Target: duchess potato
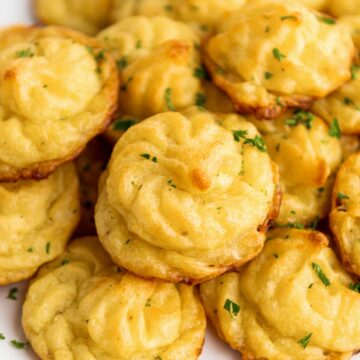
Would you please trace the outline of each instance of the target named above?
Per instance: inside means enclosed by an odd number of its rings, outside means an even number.
[[[360,294],[351,289],[355,286],[352,279],[342,268],[333,251],[329,248],[327,239],[323,234],[311,231],[290,229],[279,229],[269,233],[269,238],[261,254],[237,273],[226,274],[201,286],[201,297],[207,313],[222,339],[235,349],[241,352],[244,359],[293,360],[341,360],[350,359],[351,355],[360,348]]]
[[[315,221],[328,215],[330,210],[331,192],[335,172],[340,165],[342,152],[339,138],[329,135],[329,128],[323,120],[309,112],[298,110],[286,113],[273,121],[260,121],[253,118],[249,118],[260,131],[268,148],[270,157],[279,167],[283,197],[279,216],[277,220],[277,225],[301,226],[310,226]]]
[[[360,66],[359,52],[360,50],[360,16],[347,16],[339,19],[339,22],[346,26],[350,30],[354,42],[357,48],[357,54],[351,72],[351,79],[336,91],[325,98],[315,102],[313,106],[313,111],[326,120],[330,125],[335,119],[338,121],[341,131],[346,134],[360,134]]]
[[[60,164],[77,156],[91,138],[107,128],[117,104],[118,78],[115,64],[110,55],[105,53],[98,42],[79,33],[64,28],[52,27],[41,28],[33,27],[13,27],[0,32],[0,181],[10,181],[31,178],[44,178],[56,169]]]
[[[115,262],[140,276],[192,283],[201,282],[238,267],[255,256],[261,251],[268,221],[276,217],[279,204],[277,169],[268,156],[262,139],[253,125],[235,114],[214,114],[192,107],[182,113],[168,112],[154,116],[130,128],[115,145],[107,170],[100,181],[99,199],[95,211],[95,221],[100,240]]]
[[[133,16],[125,19],[102,31],[98,37],[115,58],[119,67],[122,86],[120,91],[118,115],[119,119],[110,128],[107,134],[116,141],[127,127],[126,124],[133,124],[158,113],[170,110],[179,110],[189,106],[197,104],[202,105],[205,96],[201,90],[201,78],[203,70],[200,64],[199,52],[195,47],[200,41],[191,28],[184,24],[162,16],[149,18],[141,16]]]
[[[299,4],[273,0],[250,3],[234,15],[225,19],[217,34],[208,40],[204,48],[204,60],[216,85],[225,91],[232,99],[238,111],[242,113],[252,113],[260,119],[276,117],[288,108],[309,108],[314,99],[324,97],[339,87],[350,78],[350,69],[354,53],[354,47],[350,34],[344,26],[335,23],[333,19],[312,11]]]
[[[12,283],[31,277],[38,267],[58,256],[64,249],[79,220],[80,214],[80,205],[78,193],[78,181],[74,164],[70,163],[62,166],[47,179],[39,181],[23,180],[17,182],[0,184],[0,285]]]
[[[149,16],[162,15],[191,24],[199,33],[205,34],[220,22],[226,14],[233,12],[237,10],[246,3],[246,0],[184,0],[180,1],[176,0],[114,0],[114,4],[111,13],[111,17],[113,21],[117,21],[132,15],[138,15]]]
[[[199,357],[204,339],[206,322],[204,311],[198,298],[196,289],[186,285],[176,285],[153,280],[145,280],[123,271],[112,263],[109,256],[103,249],[96,238],[82,238],[74,241],[58,259],[42,268],[31,283],[24,303],[22,320],[25,333],[36,353],[43,359],[64,359],[133,360],[147,359],[178,360],[194,360]]]
[[[360,187],[360,154],[359,152],[349,157],[342,165],[337,175],[333,192],[332,201],[332,211],[330,215],[330,228],[335,236],[335,240],[341,256],[345,268],[350,272],[360,276]]]
[[[74,29],[91,35],[95,35],[99,31],[107,25],[110,12],[113,0],[36,0],[35,7],[36,16],[44,23],[50,25],[57,25],[69,27]]]

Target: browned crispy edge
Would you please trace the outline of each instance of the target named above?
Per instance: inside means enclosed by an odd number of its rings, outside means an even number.
[[[105,52],[105,61],[102,67],[109,66],[109,76],[103,85],[102,92],[107,93],[109,98],[108,107],[104,116],[104,121],[100,125],[87,135],[86,140],[72,153],[60,159],[55,159],[39,163],[33,164],[27,167],[19,169],[12,169],[5,173],[0,173],[0,182],[6,182],[17,181],[23,179],[31,179],[38,180],[46,178],[62,164],[72,160],[80,154],[88,142],[93,138],[106,130],[111,123],[118,104],[118,97],[119,81],[117,69],[114,59],[109,54]],[[85,45],[89,46],[96,51],[104,50],[98,40],[94,38],[89,37],[74,30],[61,27],[52,26],[46,28],[52,30]],[[13,26],[0,32],[0,39],[8,33],[12,33],[16,32],[20,34],[35,30],[43,29],[39,26]]]

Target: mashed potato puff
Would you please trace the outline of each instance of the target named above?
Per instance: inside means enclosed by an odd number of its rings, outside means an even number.
[[[360,15],[360,0],[329,0],[328,9],[329,12],[333,15],[337,17],[343,16],[346,15]]]
[[[332,19],[314,12],[299,4],[276,1],[262,1],[244,6],[242,10],[224,21],[217,34],[208,40],[204,47],[204,60],[216,85],[225,91],[232,99],[238,111],[242,113],[251,113],[260,119],[267,118],[275,118],[287,108],[299,108],[308,109],[316,98],[324,97],[339,87],[350,78],[350,69],[354,54],[354,47],[350,34],[344,26],[338,24]]]
[[[267,146],[270,157],[279,167],[283,197],[279,216],[276,221],[281,225],[294,225],[302,226],[311,224],[314,220],[326,217],[330,210],[330,202],[333,179],[332,175],[340,165],[342,153],[339,139],[329,134],[329,128],[323,120],[309,112],[301,110],[287,111],[283,116],[271,121],[260,121],[252,117],[248,118],[258,129],[262,135]]]
[[[63,255],[53,262],[43,267],[31,283],[24,303],[22,320],[25,333],[36,353],[43,359],[86,359],[129,360],[152,359],[172,360],[197,359],[201,351],[204,339],[206,323],[205,315],[195,288],[185,285],[177,285],[155,281],[145,280],[124,271],[114,265],[96,238],[82,238],[74,241]]]
[[[47,179],[39,181],[25,180],[12,183],[0,183],[0,232],[1,236],[0,249],[0,285],[12,283],[28,278],[43,264],[54,259],[63,251],[80,218],[80,204],[78,192],[78,180],[74,164],[70,163],[62,166]]]
[[[332,231],[344,265],[347,270],[352,273],[360,277],[360,247],[359,245],[360,233],[360,154],[359,152],[350,156],[342,165],[337,175],[332,197],[332,211],[330,215],[330,227]]]
[[[311,360],[347,360],[360,348],[360,323],[356,320],[360,314],[360,294],[348,288],[354,281],[342,268],[333,251],[329,248],[327,238],[321,233],[310,231],[290,229],[279,229],[269,233],[269,239],[260,255],[236,273],[227,274],[209,282],[201,285],[201,297],[207,313],[222,339],[235,349],[241,352],[244,359]]]
[[[112,4],[112,0],[50,0],[36,0],[35,5],[35,11],[36,15],[41,22],[48,25],[56,25],[69,27],[82,32],[92,35],[94,35],[107,25]]]
[[[96,231],[94,217],[94,210],[98,195],[98,183],[101,174],[105,169],[111,153],[111,147],[105,139],[98,137],[89,142],[85,149],[76,160],[76,166],[80,181],[80,196],[82,212],[81,213],[81,219],[76,231],[77,235],[82,236],[95,235]]]
[[[104,51],[96,40],[68,29],[55,27],[40,28],[34,27],[13,27],[0,32],[0,126],[2,137],[0,141],[0,181],[11,181],[23,178],[44,178],[56,169],[60,164],[77,156],[89,140],[106,129],[110,122],[117,105],[118,83],[118,76],[115,64],[111,57]]]
[[[128,16],[135,15],[151,16],[162,15],[191,24],[199,33],[205,34],[222,21],[224,16],[241,8],[246,2],[246,0],[182,0],[184,1],[173,0],[115,0],[112,11],[111,18],[114,22],[120,20]]]
[[[181,113],[169,112],[154,116],[130,128],[116,144],[107,170],[102,177],[99,199],[96,208],[95,220],[100,239],[116,263],[142,276],[159,278],[175,281],[200,282],[234,268],[251,259],[261,250],[268,221],[276,217],[279,204],[277,169],[270,160],[262,139],[253,125],[235,114],[214,114],[195,108],[191,108]]]

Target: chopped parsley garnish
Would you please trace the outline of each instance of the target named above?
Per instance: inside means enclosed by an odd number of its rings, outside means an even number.
[[[123,69],[128,65],[128,60],[127,56],[124,56],[122,57],[118,60],[116,62],[118,69],[122,70]]]
[[[279,255],[277,253],[273,253],[272,256],[277,259],[279,258]]]
[[[276,104],[280,106],[282,109],[284,106],[284,105],[281,101],[280,97],[278,95],[276,98]]]
[[[340,139],[341,135],[341,132],[339,124],[337,119],[335,118],[334,118],[330,125],[329,134],[332,137],[336,137],[334,138]]]
[[[130,78],[122,85],[121,85],[120,89],[122,89],[120,90],[126,92],[128,88],[129,83],[134,79],[132,77],[128,77]]]
[[[152,159],[151,160],[152,162],[157,163],[158,161],[157,157],[153,156],[153,158],[150,154],[146,153],[142,153],[144,154],[140,154],[140,156],[148,160]]]
[[[240,310],[240,306],[236,303],[229,299],[226,299],[225,303],[224,304],[223,308],[230,313],[231,317],[236,316],[237,316]]]
[[[347,195],[340,192],[338,193],[337,194],[337,198],[339,201],[346,200],[350,199],[351,198]]]
[[[357,78],[357,72],[360,68],[360,67],[356,65],[352,65],[351,70],[351,78],[352,80],[356,80]]]
[[[326,287],[330,286],[331,284],[330,280],[329,280],[319,265],[315,263],[312,263],[312,268],[315,272],[319,278]]]
[[[248,133],[248,131],[246,130],[235,130],[234,132],[233,130],[233,135],[234,139],[236,142],[240,142],[241,137],[242,139],[246,139],[246,137]]]
[[[309,228],[314,230],[316,229],[318,225],[320,220],[319,216],[318,216],[309,224]]]
[[[142,46],[142,42],[139,38],[139,40],[137,40],[136,45],[136,49],[140,49]]]
[[[18,290],[17,288],[11,288],[7,296],[7,299],[16,300],[17,300],[17,296]]]
[[[273,73],[269,72],[265,72],[264,74],[264,78],[267,80],[271,79],[273,77]]]
[[[348,97],[344,97],[343,101],[345,105],[353,105],[354,103],[354,101]]]
[[[5,340],[5,335],[4,337],[3,333],[0,333],[0,340]]]
[[[265,142],[259,135],[256,135],[254,139],[247,138],[244,143],[244,144],[248,144],[255,147],[260,151],[262,152],[266,152],[267,150]]]
[[[308,287],[308,289],[311,289],[312,288],[314,284],[312,282]]]
[[[287,56],[283,54],[282,54],[280,50],[278,48],[274,48],[272,51],[274,58],[280,62]]]
[[[67,259],[65,259],[61,262],[61,266],[63,266],[71,262]]]
[[[104,59],[105,57],[105,55],[104,50],[100,50],[96,55],[95,57],[96,61],[100,61]]]
[[[164,9],[167,11],[172,11],[173,9],[172,5],[168,4],[164,6]]]
[[[139,121],[136,119],[118,119],[120,120],[116,120],[113,127],[116,130],[125,131],[129,129],[129,128],[134,125]]]
[[[301,223],[294,221],[296,222],[289,222],[285,224],[277,224],[278,227],[285,228],[290,228],[301,229],[305,229],[305,226]]]
[[[171,187],[176,188],[178,187],[174,184],[172,179],[169,179],[167,182]]]
[[[26,252],[33,253],[33,248],[31,247],[26,250],[28,251]]]
[[[198,66],[200,67],[195,68],[193,74],[196,77],[200,79],[208,79],[210,78],[209,75],[206,70],[203,66]]]
[[[170,111],[175,111],[175,108],[172,101],[172,90],[171,88],[167,88],[165,91],[165,92],[164,96],[167,107]]]
[[[286,125],[293,127],[301,124],[305,126],[307,129],[311,129],[313,120],[314,120],[314,116],[312,113],[298,109],[294,111],[294,116],[290,119],[286,120]]]
[[[295,16],[291,15],[287,16],[283,16],[280,18],[282,21],[287,20],[296,20],[297,18]]]
[[[311,333],[310,333],[300,340],[298,342],[303,349],[305,349],[308,345],[313,334]]]
[[[336,24],[336,20],[327,16],[320,16],[319,15],[318,20],[324,23],[329,25],[333,25]]]
[[[48,242],[45,247],[45,250],[47,254],[49,254],[51,245],[50,242]]]
[[[23,349],[25,347],[26,343],[18,341],[18,340],[13,339],[13,340],[10,341],[10,344],[16,348],[19,349]]]
[[[145,307],[151,307],[151,300],[152,299],[148,298],[145,304]]]
[[[358,293],[360,293],[360,283],[355,284],[351,283],[349,285],[349,289],[350,289]]]
[[[34,53],[32,52],[30,48],[27,49],[23,50],[20,50],[16,52],[16,57],[19,58],[30,57],[34,57]]]
[[[196,105],[200,107],[204,107],[204,106],[206,102],[206,98],[205,94],[201,93],[197,93],[196,96]]]

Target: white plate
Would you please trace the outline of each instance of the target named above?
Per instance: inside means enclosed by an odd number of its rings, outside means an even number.
[[[4,340],[0,340],[0,360],[36,360],[38,358],[27,344],[24,349],[17,349],[10,344],[11,339],[26,342],[24,335],[21,328],[21,306],[26,288],[26,283],[21,283],[3,287],[0,286],[0,334],[2,334],[7,338]],[[29,24],[33,23],[32,11],[31,4],[34,0],[0,0],[0,27],[7,25],[24,23]],[[238,352],[233,351],[216,337],[212,329],[208,329],[203,352],[200,358],[202,360],[239,360],[240,356]],[[6,299],[10,289],[15,287],[18,288],[18,301]],[[353,357],[353,360],[360,360],[360,355]]]

